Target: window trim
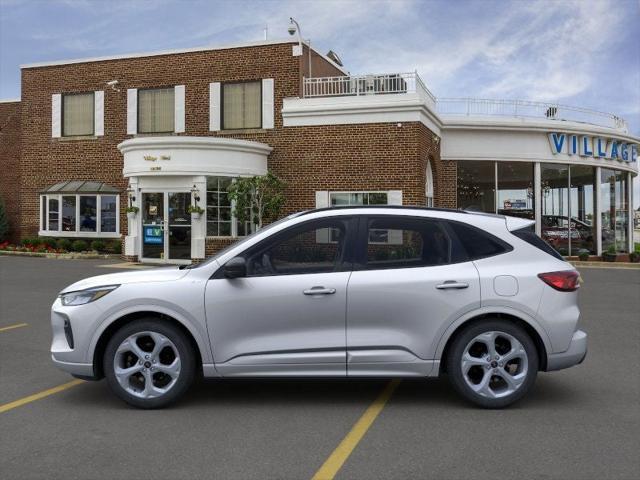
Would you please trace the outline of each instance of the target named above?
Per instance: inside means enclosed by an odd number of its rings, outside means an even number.
[[[95,91],[84,91],[80,92],[70,92],[61,94],[60,109],[60,138],[88,138],[95,137]],[[65,134],[65,97],[69,96],[80,95],[87,95],[91,93],[92,99],[92,124],[91,133],[87,134],[79,135],[69,135]]]
[[[54,194],[40,194],[40,215],[41,221],[40,225],[39,236],[79,238],[120,238],[120,195],[115,193],[61,193]],[[79,225],[80,197],[96,197],[96,231],[81,231]],[[107,197],[116,197],[116,232],[101,232],[102,202],[102,196]],[[75,197],[76,224],[74,231],[66,231],[62,230],[62,197]],[[49,198],[58,200],[58,230],[49,230]],[[45,198],[46,212],[42,212],[42,198]],[[47,229],[42,229],[43,224]]]
[[[350,191],[328,191],[328,207],[334,207],[331,202],[333,194],[368,194],[366,195],[375,194],[384,194],[387,199],[387,203],[383,204],[373,204],[374,206],[378,205],[381,207],[389,205],[389,190],[361,190],[363,191],[355,190]],[[348,205],[345,205],[345,207],[354,206],[358,206],[362,204],[353,204],[349,203]],[[369,206],[372,205],[368,203],[365,205]]]
[[[159,135],[172,133],[176,133],[175,118],[176,111],[175,100],[175,89],[176,85],[168,85],[166,86],[160,86],[154,87],[140,88],[136,89],[136,134],[141,135]],[[166,90],[168,89],[173,89],[174,93],[173,111],[173,115],[174,121],[173,130],[159,131],[154,131],[144,132],[140,130],[140,114],[141,110],[140,105],[140,92],[144,91],[157,90]]]
[[[221,82],[220,85],[220,131],[251,130],[258,130],[263,129],[263,92],[262,79],[251,79],[249,80]],[[260,111],[259,117],[260,121],[260,125],[258,127],[236,128],[226,128],[224,120],[224,90],[227,85],[247,84],[245,83],[256,83],[259,85],[260,97],[259,103]]]

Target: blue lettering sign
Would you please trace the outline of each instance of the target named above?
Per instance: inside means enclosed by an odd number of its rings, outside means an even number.
[[[622,160],[626,162],[627,160],[628,162],[628,144],[624,143],[622,143],[620,148],[621,156]]]
[[[591,138],[587,136],[583,136],[582,138],[581,136],[581,144],[580,155],[583,156],[593,156],[593,152],[591,142]]]
[[[613,159],[618,159],[618,142],[614,140],[612,140],[611,143],[612,143],[611,147],[611,151],[610,158]]]
[[[552,133],[550,136],[551,143],[552,149],[552,153],[555,154],[561,153],[563,149],[565,138],[565,134]]]
[[[596,142],[597,146],[595,150],[595,155],[601,157],[605,157],[607,152],[606,151],[606,142],[607,141],[602,138],[597,138]]]
[[[571,143],[570,147],[569,152],[570,155],[574,155],[578,154],[578,139],[577,135],[571,135]]]
[[[631,147],[631,162],[636,162],[638,157],[638,146],[635,144],[634,143]]]

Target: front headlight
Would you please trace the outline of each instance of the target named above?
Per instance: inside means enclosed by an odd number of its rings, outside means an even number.
[[[119,285],[98,287],[77,291],[60,294],[61,303],[65,306],[74,306],[83,305],[98,300],[117,288]]]

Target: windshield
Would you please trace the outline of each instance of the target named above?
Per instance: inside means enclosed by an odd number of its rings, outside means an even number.
[[[290,215],[274,222],[256,231],[245,237],[240,238],[239,240],[225,247],[213,255],[202,262],[196,264],[181,266],[182,269],[189,269],[198,268],[209,264],[213,261],[222,256],[232,249],[240,246],[252,240],[256,235],[265,233],[284,222],[297,216],[301,213],[296,214]]]

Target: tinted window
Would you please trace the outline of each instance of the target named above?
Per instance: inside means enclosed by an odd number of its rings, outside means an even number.
[[[552,256],[561,260],[565,260],[559,252],[558,252],[535,233],[532,229],[527,227],[513,231],[512,234],[539,249]]]
[[[276,240],[270,240],[254,249],[247,255],[247,276],[283,275],[333,272],[341,269],[346,240],[348,219],[332,219],[310,222],[300,227],[294,227],[277,236]]]
[[[436,221],[412,218],[384,217],[368,219],[366,242],[367,242],[365,263],[367,269],[405,268],[431,266],[448,264],[451,260],[451,241],[442,224]]]
[[[472,226],[456,222],[449,222],[449,225],[455,233],[467,254],[468,260],[474,260],[498,255],[506,252],[512,250],[511,246],[490,234],[482,230]]]

